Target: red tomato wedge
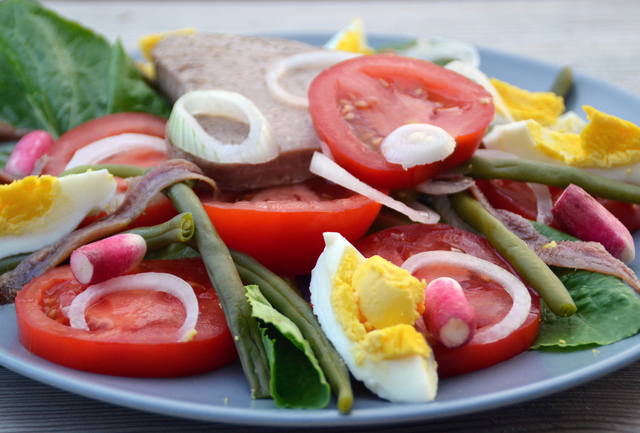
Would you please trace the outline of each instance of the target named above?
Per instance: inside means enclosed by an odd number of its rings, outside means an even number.
[[[530,220],[536,220],[537,214],[537,201],[534,193],[527,183],[513,181],[505,179],[493,179],[489,180],[479,179],[475,182],[487,198],[491,205],[500,209],[505,209],[518,214]],[[640,229],[640,205],[622,202],[601,198],[596,198],[599,202],[623,223],[628,230],[633,231]],[[550,187],[552,198],[554,202],[559,198],[563,191],[562,189],[554,187]],[[559,229],[558,224],[554,222],[552,226]]]
[[[517,275],[505,259],[482,237],[444,224],[426,225],[411,224],[392,228],[367,236],[354,245],[365,256],[379,255],[399,266],[412,255],[420,252],[434,250],[457,251],[476,256],[500,266]],[[479,344],[472,341],[459,349],[449,349],[428,338],[438,364],[438,373],[440,377],[450,377],[482,369],[507,360],[527,350],[536,339],[540,323],[540,301],[538,295],[530,289],[532,297],[532,305],[530,313],[524,324],[517,330],[503,339],[491,343]],[[477,314],[477,329],[491,325],[504,317],[510,308],[512,302],[510,297],[500,286],[481,280],[478,275],[454,266],[433,268],[422,268],[415,276],[428,282],[439,277],[448,276],[454,278],[461,284],[466,296]]]
[[[247,253],[275,273],[292,276],[310,273],[324,247],[323,233],[329,231],[341,233],[345,238],[353,242],[365,234],[380,211],[381,205],[367,198],[320,179],[314,179],[298,184],[241,193],[226,193],[219,197],[201,196],[204,207],[219,234],[228,247]]]
[[[411,187],[434,176],[445,169],[458,165],[468,159],[478,147],[485,131],[494,116],[494,105],[490,94],[482,87],[463,76],[430,62],[401,56],[383,54],[368,56],[363,56],[342,62],[323,71],[314,79],[309,88],[309,109],[317,132],[321,140],[327,143],[337,163],[361,180],[375,187],[393,189]],[[382,139],[399,127],[410,123],[426,123],[441,127],[456,139],[457,144],[454,153],[442,161],[412,167],[406,170],[400,165],[387,162],[379,149]]]
[[[86,316],[90,331],[71,328],[64,312],[75,296],[86,288],[74,278],[68,266],[51,269],[25,286],[16,296],[16,308],[19,340],[28,351],[52,362],[72,368],[97,373],[133,377],[169,377],[196,374],[214,369],[235,359],[237,355],[232,336],[227,327],[224,314],[201,259],[167,261],[145,261],[132,272],[162,272],[174,274],[191,284],[199,300],[199,315],[195,337],[189,342],[168,341],[168,336],[181,326],[186,314],[181,302],[172,296],[152,291],[133,291],[107,295],[87,309]]]

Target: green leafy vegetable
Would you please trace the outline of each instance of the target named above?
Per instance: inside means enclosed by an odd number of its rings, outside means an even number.
[[[559,317],[552,313],[545,304],[541,302],[542,310],[541,325],[538,337],[531,349],[577,349],[597,345],[610,344],[636,334],[640,329],[640,300],[633,290],[619,278],[583,270],[569,271],[562,269],[554,269],[576,303],[577,311],[572,317]],[[555,241],[578,239],[549,227],[533,223],[537,231]]]
[[[0,2],[0,104],[0,120],[18,129],[45,129],[56,137],[85,121],[107,114],[126,111],[142,111],[168,117],[169,105],[143,79],[119,41],[111,45],[102,37],[76,23],[66,20],[35,2],[24,0],[8,0]]]
[[[262,294],[256,285],[246,286],[247,296],[252,308],[252,316],[259,320],[264,346],[270,362],[271,374],[271,393],[275,403],[280,407],[318,409],[326,407],[330,399],[331,389],[308,342],[304,338],[296,325],[289,319],[274,309]]]

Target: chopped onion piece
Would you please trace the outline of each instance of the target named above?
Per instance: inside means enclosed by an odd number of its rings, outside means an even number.
[[[162,292],[172,295],[181,301],[186,311],[186,317],[184,323],[176,332],[176,341],[187,341],[195,334],[195,328],[198,318],[199,307],[197,298],[190,284],[178,277],[171,274],[163,273],[148,272],[122,276],[89,286],[71,301],[68,313],[71,328],[90,330],[86,321],[85,314],[87,308],[95,301],[111,293],[138,290],[145,290]]]
[[[476,332],[472,341],[479,344],[484,344],[499,340],[507,336],[516,330],[527,320],[531,307],[531,296],[528,290],[518,277],[501,267],[485,260],[468,254],[452,251],[426,251],[412,256],[403,263],[401,267],[413,273],[425,266],[454,265],[477,273],[488,279],[500,284],[503,288],[513,299],[512,307],[502,320],[493,325],[481,329]]]
[[[291,94],[281,86],[279,81],[284,74],[291,70],[298,68],[325,68],[348,59],[359,56],[359,54],[344,51],[332,50],[319,50],[317,51],[306,52],[287,57],[272,65],[266,72],[266,80],[267,88],[274,97],[292,106],[300,108],[309,108],[309,102],[308,98]]]
[[[461,176],[457,178],[445,179],[431,179],[415,186],[417,191],[431,195],[442,195],[451,194],[463,191],[475,184],[475,179],[465,176]]]
[[[124,133],[122,134],[108,137],[98,140],[83,147],[76,151],[71,159],[65,168],[67,170],[82,165],[98,163],[103,160],[124,151],[139,149],[147,149],[156,151],[166,153],[166,144],[164,138],[137,133]]]
[[[324,154],[315,151],[311,161],[310,170],[313,173],[348,189],[358,193],[399,212],[405,215],[415,222],[429,224],[433,224],[439,222],[440,216],[431,209],[417,210],[413,209],[401,202],[396,200],[361,181],[355,177]]]
[[[185,94],[176,101],[167,124],[166,135],[173,145],[185,151],[208,161],[222,163],[248,163],[253,164],[262,163],[276,158],[280,152],[280,148],[270,125],[267,120],[255,105],[250,100],[239,93],[221,90],[197,90]],[[248,124],[249,128],[249,133],[246,139],[240,144],[224,143],[207,133],[194,116],[198,115],[222,117]]]
[[[423,165],[443,160],[454,152],[456,145],[455,139],[443,129],[437,126],[429,124],[406,124],[396,129],[384,138],[381,144],[381,152],[387,161],[393,163],[402,165],[404,169],[419,165]]]

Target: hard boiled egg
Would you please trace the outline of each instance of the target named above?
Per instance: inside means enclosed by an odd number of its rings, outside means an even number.
[[[491,78],[490,81],[504,102],[509,112],[515,121],[531,119],[545,126],[555,122],[558,118],[565,110],[564,99],[561,97],[551,92],[531,92],[495,78]]]
[[[313,309],[324,332],[329,338],[355,378],[363,382],[365,386],[380,397],[393,402],[427,402],[434,400],[437,390],[438,378],[433,353],[425,339],[413,326],[424,310],[424,282],[418,280],[406,271],[377,256],[366,259],[345,239],[338,233],[324,233],[326,246],[311,274],[310,290]]]
[[[557,164],[565,164],[579,167],[609,178],[640,185],[640,128],[630,122],[585,106],[589,121],[581,122],[573,116],[565,115],[547,127],[531,119],[497,126],[483,139],[484,147],[509,152],[522,158]]]
[[[368,45],[368,43],[365,28],[362,19],[358,17],[356,17],[351,20],[349,24],[331,37],[324,45],[325,48],[362,54],[372,54],[376,51]]]
[[[87,215],[103,210],[111,203],[116,191],[116,181],[105,169],[57,178],[53,176],[29,176],[0,187],[0,258],[22,253],[31,252],[45,245],[52,243],[74,230]]]

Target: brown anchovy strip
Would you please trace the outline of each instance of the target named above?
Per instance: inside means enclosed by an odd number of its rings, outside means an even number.
[[[614,257],[598,242],[568,241],[557,242],[552,248],[548,246],[553,242],[548,238],[540,234],[526,218],[512,212],[492,207],[482,193],[477,187],[471,187],[471,192],[484,208],[517,236],[548,265],[566,268],[582,269],[619,277],[630,285],[636,292],[640,293],[640,281],[632,269],[622,262]]]
[[[162,190],[176,183],[192,179],[204,181],[215,187],[215,183],[210,179],[202,175],[200,169],[192,163],[184,160],[175,159],[167,161],[151,170],[141,177],[130,186],[123,202],[115,212],[67,235],[56,242],[40,249],[31,254],[19,265],[15,269],[0,276],[0,304],[12,303],[17,293],[25,284],[66,260],[74,250],[85,244],[105,237],[121,231],[145,211],[148,206]]]
[[[8,184],[14,181],[16,178],[3,170],[0,170],[0,184]]]

